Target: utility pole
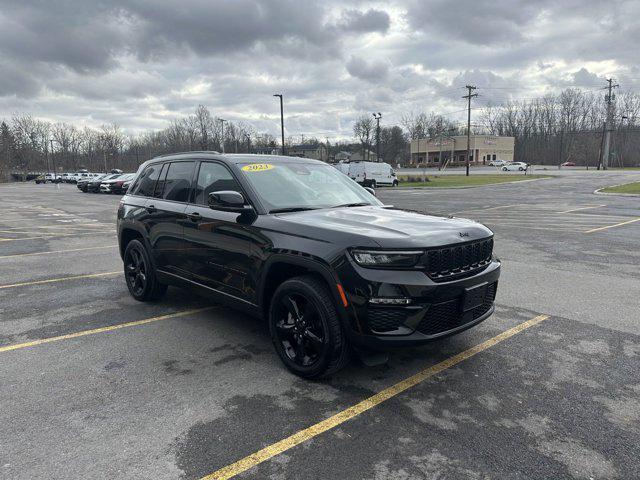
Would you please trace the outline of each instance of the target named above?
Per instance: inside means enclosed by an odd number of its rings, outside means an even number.
[[[282,150],[282,154],[284,157],[285,153],[285,144],[284,127],[283,106],[283,95],[281,94],[275,94],[273,96],[275,97],[279,97],[280,102],[281,124],[281,132]]]
[[[221,145],[222,153],[225,153],[224,134],[224,123],[227,121],[224,119],[220,118],[219,120],[221,123]]]
[[[618,84],[613,85],[613,78],[607,79],[608,85],[607,87],[608,93],[605,97],[607,105],[605,134],[603,152],[602,167],[604,171],[608,168],[610,152],[610,147],[611,139],[610,141],[613,119],[612,108],[614,96],[612,92],[613,89],[618,87]]]
[[[376,162],[380,162],[380,120],[382,117],[382,115],[379,111],[377,114],[373,113],[374,120],[375,118],[377,122],[376,133]]]
[[[467,144],[466,167],[466,176],[469,176],[470,160],[470,129],[471,123],[470,125],[471,115],[471,99],[479,95],[476,93],[471,93],[478,87],[467,85],[464,87],[468,89],[468,94],[462,97],[468,99],[468,111],[467,134]]]
[[[247,142],[247,153],[251,153],[250,142],[250,136],[249,134],[245,134]]]

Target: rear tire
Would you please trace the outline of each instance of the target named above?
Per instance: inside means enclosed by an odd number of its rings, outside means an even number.
[[[504,171],[508,171],[508,168],[507,167],[503,167],[502,170]]]
[[[376,180],[372,180],[371,183],[371,187],[375,189],[376,187],[377,189],[377,184]]]
[[[276,351],[287,368],[300,377],[311,379],[331,375],[346,366],[350,359],[348,342],[337,313],[334,301],[324,282],[310,275],[298,277],[285,281],[277,288],[271,300],[268,319],[271,336]]]
[[[132,297],[139,301],[153,301],[158,300],[166,293],[167,285],[163,284],[158,281],[154,267],[149,254],[143,243],[139,240],[133,239],[127,245],[124,255],[124,270],[127,286]]]

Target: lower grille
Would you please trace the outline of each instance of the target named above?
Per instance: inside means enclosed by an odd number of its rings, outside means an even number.
[[[467,312],[462,312],[461,303],[461,299],[456,299],[449,301],[431,305],[426,314],[416,329],[420,332],[427,335],[433,335],[457,328],[478,318],[487,313],[492,307],[495,298],[497,282],[488,286],[483,304]]]
[[[371,330],[379,332],[387,332],[395,330],[406,320],[406,313],[398,309],[384,308],[370,308],[368,311],[368,320]]]

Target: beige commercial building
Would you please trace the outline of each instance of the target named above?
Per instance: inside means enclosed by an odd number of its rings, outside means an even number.
[[[411,165],[418,165],[437,166],[441,164],[457,165],[466,162],[467,146],[467,136],[443,137],[428,138],[411,140]],[[508,161],[514,161],[514,137],[508,137],[484,135],[472,135],[470,139],[470,147],[471,151],[470,162],[474,164],[487,164],[492,160],[500,159]]]

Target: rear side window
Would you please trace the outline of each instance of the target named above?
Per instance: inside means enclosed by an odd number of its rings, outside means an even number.
[[[195,162],[173,162],[169,164],[167,173],[163,183],[162,198],[166,200],[181,202],[188,202],[195,164]]]
[[[152,197],[154,192],[155,186],[158,179],[162,164],[155,164],[147,167],[141,174],[134,191],[132,191],[132,195],[136,195]]]
[[[208,201],[208,197],[209,193],[218,191],[229,190],[241,192],[240,186],[231,173],[226,167],[218,163],[206,162],[202,162],[199,169],[198,178],[196,189],[196,193],[195,204],[206,205]]]

